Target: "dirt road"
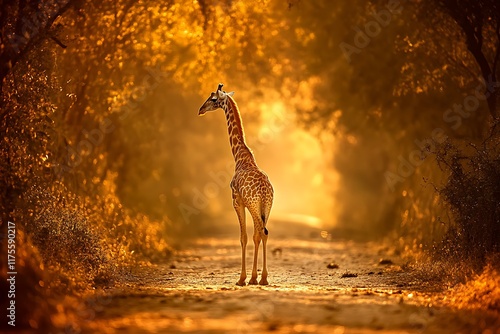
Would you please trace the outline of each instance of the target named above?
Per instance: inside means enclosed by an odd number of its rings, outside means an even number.
[[[235,238],[219,238],[198,240],[195,244],[179,252],[171,262],[157,266],[144,266],[135,271],[124,284],[110,290],[93,304],[96,312],[81,326],[84,333],[322,333],[499,333],[500,321],[493,315],[481,312],[452,309],[446,302],[445,292],[431,282],[420,279],[395,256],[375,245],[349,242],[327,242],[320,238],[288,239],[277,237],[269,241],[271,250],[281,249],[269,254],[269,285],[237,287],[235,283],[239,277],[240,257],[239,239]],[[251,269],[252,246],[250,241],[246,258]]]

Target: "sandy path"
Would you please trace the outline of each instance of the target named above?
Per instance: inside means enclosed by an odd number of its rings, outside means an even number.
[[[253,286],[239,287],[235,285],[239,275],[239,242],[237,238],[202,239],[187,249],[178,253],[171,263],[138,269],[123,285],[112,289],[97,303],[95,316],[83,325],[83,332],[136,333],[396,333],[481,333],[487,328],[496,332],[500,327],[499,319],[477,312],[452,309],[442,302],[444,295],[432,284],[416,278],[411,271],[402,269],[401,260],[394,256],[388,256],[383,249],[370,245],[347,242],[327,242],[320,239],[270,241],[271,249],[282,248],[282,254],[269,255],[269,286]],[[390,258],[394,264],[379,265],[380,258]],[[339,265],[339,269],[328,269],[326,265],[332,261]],[[251,268],[252,247],[249,247],[247,262]],[[357,277],[341,277],[346,272],[357,274]]]

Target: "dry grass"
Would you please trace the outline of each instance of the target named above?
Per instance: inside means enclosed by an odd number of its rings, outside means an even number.
[[[451,290],[449,298],[452,304],[460,308],[467,309],[474,309],[487,310],[498,313],[500,314],[500,271],[499,267],[500,261],[500,257],[498,256],[494,259],[490,259],[482,272],[470,280],[463,284],[458,285],[453,289]]]

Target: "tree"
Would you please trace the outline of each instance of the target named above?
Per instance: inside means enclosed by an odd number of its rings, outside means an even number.
[[[455,0],[438,0],[439,8],[453,19],[464,34],[468,51],[471,53],[480,69],[481,76],[486,84],[486,93],[488,107],[492,118],[496,123],[499,116],[498,108],[498,104],[500,85],[497,81],[499,77],[499,68],[498,64],[500,57],[500,2],[493,0],[478,0],[480,1],[468,0],[463,1]]]
[[[42,41],[50,39],[63,48],[67,48],[59,39],[57,35],[60,26],[54,26],[54,22],[69,9],[81,0],[32,1],[21,0],[13,1],[2,0],[0,3],[1,12],[0,13],[0,93],[2,92],[3,82],[6,76],[10,73],[12,68],[31,51],[40,45]]]

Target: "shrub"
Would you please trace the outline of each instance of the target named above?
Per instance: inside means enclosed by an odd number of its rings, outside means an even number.
[[[48,328],[52,325],[51,320],[47,315],[58,313],[54,297],[54,290],[48,289],[48,285],[50,281],[50,277],[44,270],[44,266],[40,255],[36,248],[23,230],[23,228],[16,224],[16,241],[15,268],[17,273],[15,276],[15,298],[6,298],[9,287],[7,271],[9,272],[6,261],[0,261],[0,288],[2,292],[7,294],[1,298],[0,306],[2,310],[6,310],[11,299],[15,301],[15,328],[7,324],[8,319],[3,319],[0,325],[0,329],[8,330],[17,329],[26,329],[30,328],[39,330]],[[7,243],[2,243],[2,254],[7,254]]]
[[[444,170],[449,172],[449,177],[446,183],[439,191],[445,201],[449,204],[453,217],[453,224],[449,227],[448,232],[440,248],[444,251],[444,255],[461,260],[473,260],[468,262],[476,267],[472,269],[478,270],[482,268],[488,255],[500,251],[500,138],[491,138],[479,146],[469,144],[464,148],[460,148],[451,142],[447,142],[442,146],[437,154],[438,163]]]

